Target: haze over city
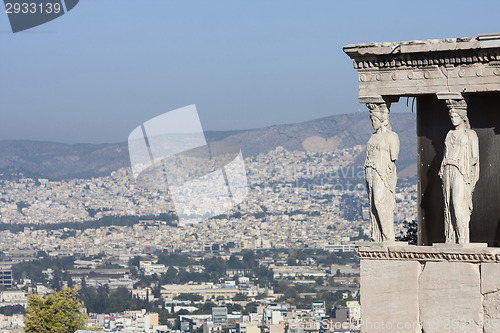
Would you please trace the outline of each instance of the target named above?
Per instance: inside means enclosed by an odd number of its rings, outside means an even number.
[[[370,1],[221,1],[107,1],[88,0],[80,2],[77,8],[56,20],[23,32],[12,34],[6,15],[0,15],[1,67],[0,97],[1,103],[0,139],[24,139],[73,143],[123,142],[134,127],[155,116],[186,105],[196,104],[205,130],[236,130],[299,122],[337,114],[350,113],[365,109],[357,101],[357,76],[353,75],[351,61],[341,50],[344,45],[356,43],[473,36],[498,30],[496,14],[500,5],[495,1],[433,1],[425,1],[404,5],[397,1],[374,2]],[[409,110],[396,104],[393,109]]]

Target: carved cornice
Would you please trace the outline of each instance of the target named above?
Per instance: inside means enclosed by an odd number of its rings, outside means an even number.
[[[483,34],[475,37],[421,40],[402,42],[366,43],[362,44],[348,45],[343,48],[344,52],[353,60],[355,69],[379,68],[416,67],[430,66],[457,65],[477,63],[488,63],[494,61],[500,61],[500,34]]]
[[[358,247],[356,250],[361,260],[394,260],[417,261],[423,262],[432,261],[449,261],[458,262],[481,263],[487,263],[500,262],[500,249],[496,248],[462,249],[445,249],[421,246],[373,247]]]
[[[478,63],[489,64],[493,66],[499,66],[500,56],[500,49],[494,49],[492,50],[462,50],[439,52],[431,52],[407,54],[401,54],[399,53],[374,56],[370,55],[366,56],[356,56],[352,58],[354,69],[406,69],[419,68],[427,66],[466,65],[474,64]]]
[[[473,38],[463,38],[387,43],[374,43],[351,45],[344,47],[344,51],[352,60],[355,68],[358,72],[360,97],[377,95],[382,96],[414,96],[424,94],[433,94],[437,92],[483,92],[500,91],[500,34],[483,35]]]

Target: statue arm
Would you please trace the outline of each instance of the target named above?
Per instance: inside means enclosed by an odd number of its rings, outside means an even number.
[[[448,132],[445,138],[445,146],[444,150],[443,157],[438,174],[441,179],[443,179],[444,173],[444,168],[446,164],[447,143],[450,141],[450,135],[451,131],[448,131]]]
[[[400,145],[399,138],[397,134],[393,132],[390,138],[390,143],[389,148],[390,146],[390,153],[391,159],[392,161],[396,161],[398,158]]]
[[[479,142],[478,137],[475,131],[471,130],[469,134],[469,138],[471,153],[471,162],[470,160],[471,166],[471,178],[472,192],[474,189],[475,185],[479,178]]]
[[[472,161],[472,165],[475,165],[479,163],[479,142],[478,137],[475,131],[472,130],[471,133],[471,145]]]

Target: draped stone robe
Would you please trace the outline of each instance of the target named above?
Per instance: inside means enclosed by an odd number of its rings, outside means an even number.
[[[397,134],[390,130],[382,132],[377,132],[372,135],[367,144],[367,155],[364,167],[365,171],[370,213],[371,235],[372,241],[379,242],[394,241],[394,219],[395,197],[395,190],[397,179],[395,160],[397,160],[399,152],[399,138]]]
[[[444,213],[445,233],[446,243],[469,243],[469,227],[470,217],[472,210],[472,197],[475,185],[479,178],[479,146],[477,134],[474,130],[468,129],[461,129],[448,131],[445,141],[445,150],[439,173],[443,183]]]

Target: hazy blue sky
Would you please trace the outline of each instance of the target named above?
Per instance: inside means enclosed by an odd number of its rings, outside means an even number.
[[[480,33],[499,32],[500,1],[400,1],[230,0],[226,1],[150,0],[82,0],[71,12],[51,22],[25,32],[11,33],[6,13],[0,13],[0,139],[23,139],[96,143],[125,141],[130,131],[143,122],[164,112],[195,103],[205,130],[224,130],[253,128],[276,124],[297,122],[336,114],[354,112],[363,107],[357,101],[357,75],[342,47],[351,43],[476,36]]]

